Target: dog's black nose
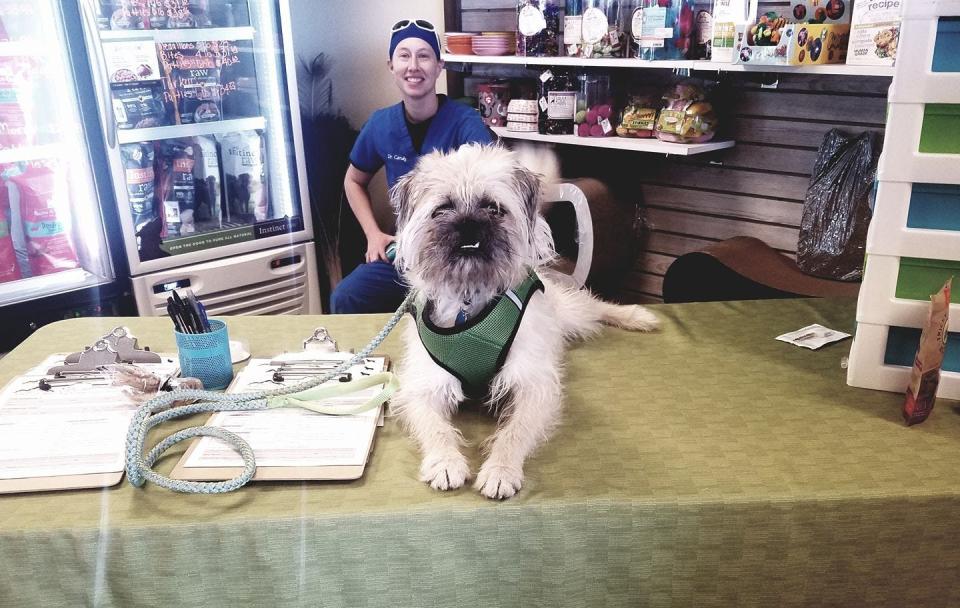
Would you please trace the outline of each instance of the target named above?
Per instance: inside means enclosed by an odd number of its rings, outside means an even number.
[[[464,219],[457,223],[455,227],[459,237],[460,245],[471,245],[479,242],[483,229],[483,225],[478,221],[471,219]]]

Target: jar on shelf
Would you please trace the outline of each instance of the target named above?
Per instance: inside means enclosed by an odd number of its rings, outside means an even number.
[[[583,0],[566,0],[564,16],[563,39],[563,54],[567,56],[576,57],[581,56],[582,30]]]
[[[507,119],[507,110],[510,99],[510,86],[503,81],[488,83],[477,84],[478,108],[484,123],[491,127],[505,126]]]
[[[630,55],[644,60],[669,60],[686,59],[691,51],[695,26],[695,0],[640,0],[639,6],[632,12],[631,25]]]
[[[581,19],[581,35],[580,56],[587,58],[594,57],[624,57],[625,53],[624,21],[626,17],[624,9],[629,3],[621,0],[582,0],[583,13]]]
[[[517,20],[516,55],[521,56],[559,56],[560,17],[560,0],[518,0],[517,11]]]
[[[576,126],[576,135],[583,137],[605,137],[615,135],[614,99],[611,87],[610,76],[605,74],[588,74],[580,76],[580,92],[578,96],[578,110],[574,118]]]
[[[569,135],[574,133],[574,120],[578,94],[577,81],[565,72],[554,72],[547,70],[541,74],[540,80],[539,109],[538,129],[540,134],[557,135]]]

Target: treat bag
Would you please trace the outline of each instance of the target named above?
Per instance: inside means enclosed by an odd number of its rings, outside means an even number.
[[[948,334],[949,311],[952,276],[937,293],[932,295],[929,313],[921,334],[918,351],[914,362],[903,408],[903,417],[908,426],[922,422],[928,417],[934,406]]]
[[[22,227],[31,275],[36,276],[54,273],[79,267],[79,262],[71,235],[72,225],[66,176],[54,166],[47,166],[41,162],[28,164],[22,173],[9,177],[13,187],[9,190],[11,209],[16,207]]]

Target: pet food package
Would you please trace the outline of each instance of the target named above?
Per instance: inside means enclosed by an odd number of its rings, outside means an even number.
[[[0,185],[0,283],[16,280],[22,278],[18,263],[11,232],[11,220],[9,202],[6,185]]]
[[[159,146],[159,174],[158,179],[159,199],[162,203],[164,223],[163,237],[176,237],[195,232],[194,213],[196,206],[195,186],[193,177],[195,163],[193,146],[190,140],[166,140]]]
[[[854,65],[881,65],[892,66],[895,60],[899,41],[901,4],[901,0],[886,0],[875,2],[861,1],[853,5],[850,38],[846,63]]]
[[[630,97],[620,116],[619,124],[616,128],[616,134],[621,137],[646,138],[653,138],[660,102],[653,94],[637,94]]]
[[[716,132],[718,121],[711,104],[707,101],[704,89],[694,82],[686,81],[677,84],[664,95],[664,105],[657,118],[654,131],[657,138],[663,141],[686,143],[701,143],[711,140]]]
[[[232,3],[224,0],[99,0],[98,28],[106,30],[147,29],[173,29],[210,27],[214,25],[213,15],[223,13],[225,9],[232,14],[229,8]],[[227,20],[221,15],[217,25],[224,26],[234,26],[233,20]]]
[[[221,172],[219,156],[215,139],[208,136],[199,136],[193,139],[194,153],[194,175],[196,203],[195,218],[197,222],[203,222],[212,221],[221,227],[223,218],[222,207],[222,191]]]
[[[103,52],[108,76],[111,84],[121,84],[142,81],[159,81],[161,77],[158,61],[156,47],[151,40],[134,40],[132,41],[109,41],[102,44]]]
[[[68,196],[68,184],[63,173],[50,166],[38,162],[27,164],[21,172],[10,175],[8,191],[12,215],[17,219],[21,229],[31,276],[39,276],[80,267],[71,235],[71,220]]]
[[[266,165],[261,134],[256,131],[239,131],[218,136],[221,149],[221,157],[227,201],[227,207],[231,216],[235,215],[246,216],[245,221],[263,221],[270,218],[268,192],[266,181]]]
[[[908,426],[922,422],[928,417],[934,406],[947,341],[952,278],[950,278],[937,293],[932,295],[928,316],[922,329],[918,351],[913,366],[902,413],[905,421]]]
[[[222,120],[222,106],[221,73],[219,57],[221,43],[216,41],[193,42],[159,43],[160,58],[168,84],[170,95],[175,106],[178,124],[190,124]]]
[[[36,144],[36,124],[38,120],[38,102],[34,79],[37,67],[33,59],[22,57],[0,57],[0,131],[0,150]]]
[[[164,126],[170,124],[168,111],[162,83],[158,81],[136,82],[128,84],[111,84],[114,113],[118,129],[134,129]]]
[[[120,145],[121,161],[123,165],[128,200],[131,210],[135,233],[139,234],[145,226],[156,218],[155,189],[155,150],[152,142],[145,142]]]

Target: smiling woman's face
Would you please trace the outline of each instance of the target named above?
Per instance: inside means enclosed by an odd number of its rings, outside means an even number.
[[[408,38],[399,43],[388,65],[394,77],[396,83],[405,97],[415,99],[435,93],[435,85],[444,65],[439,61],[430,45],[418,38]]]

